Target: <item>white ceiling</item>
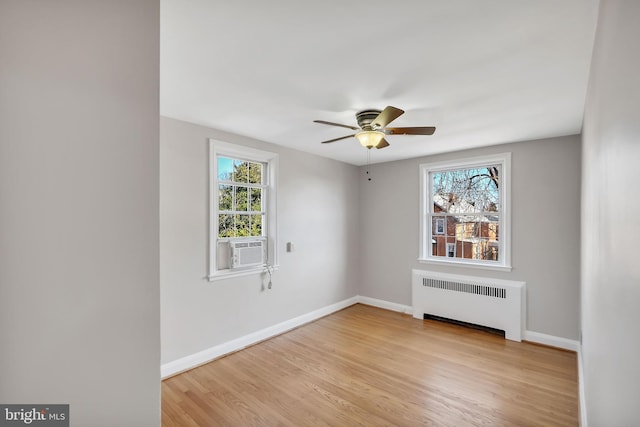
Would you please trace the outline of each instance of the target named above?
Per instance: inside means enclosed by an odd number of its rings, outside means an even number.
[[[381,109],[390,104],[406,111],[392,126],[437,126],[434,136],[388,135],[389,147],[371,152],[371,163],[376,163],[501,143],[580,133],[599,0],[431,0],[371,1],[335,0],[311,1],[277,0],[268,1],[248,0],[161,0],[161,115],[166,116],[282,145],[357,165],[366,163],[367,152],[354,137],[326,145],[319,142],[353,133],[347,129],[313,123],[314,118],[356,126],[355,112],[365,109]]]

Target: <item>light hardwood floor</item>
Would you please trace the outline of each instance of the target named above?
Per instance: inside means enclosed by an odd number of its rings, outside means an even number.
[[[284,334],[163,381],[162,388],[162,427],[179,426],[537,426],[578,426],[577,360],[575,353],[528,343],[516,343],[486,332],[430,320],[417,320],[407,315],[358,304]]]

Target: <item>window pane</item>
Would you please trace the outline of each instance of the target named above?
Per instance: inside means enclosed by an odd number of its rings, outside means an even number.
[[[448,236],[455,236],[456,217],[451,215],[444,216],[445,220],[445,227],[444,234]]]
[[[240,211],[248,211],[248,193],[249,189],[246,187],[236,186],[235,193],[235,210]]]
[[[251,205],[250,210],[255,212],[259,212],[262,211],[262,189],[258,188],[254,188],[252,189],[251,190]]]
[[[218,237],[220,238],[231,237],[235,237],[234,227],[233,220],[233,216],[226,214],[219,214],[218,217]]]
[[[489,245],[488,255],[487,259],[495,261],[499,261],[500,260],[499,255],[499,245],[495,242],[491,242]]]
[[[440,235],[445,234],[445,217],[433,217],[432,222],[432,234],[436,235]]]
[[[499,231],[499,226],[498,221],[500,220],[496,217],[495,222],[491,222],[489,228],[489,236],[490,240],[498,241],[500,240]]]
[[[235,231],[236,237],[245,237],[250,236],[250,216],[245,214],[236,214],[235,217],[236,226]]]
[[[456,257],[457,252],[456,250],[457,246],[456,242],[454,238],[447,238],[446,241],[446,247],[445,256],[448,257]]]
[[[446,256],[446,247],[447,249],[446,242],[447,238],[445,236],[437,235],[439,236],[434,236],[432,240],[432,255],[437,256]]]
[[[233,210],[233,187],[229,185],[219,185],[219,210]]]
[[[256,184],[260,184],[263,182],[262,179],[262,164],[258,163],[250,163],[249,166],[249,182],[252,183]]]
[[[249,167],[249,162],[238,160],[234,160],[233,181],[243,183],[248,183]]]
[[[219,155],[217,165],[218,163],[218,180],[232,180],[233,164],[233,160],[229,158],[220,156]]]
[[[500,166],[490,166],[485,168],[475,168],[436,172],[432,173],[432,190],[434,205],[434,212],[442,211],[452,213],[467,213],[498,212],[500,203],[498,190],[500,170]]]
[[[262,219],[263,215],[250,215],[251,221],[251,236],[262,236]]]

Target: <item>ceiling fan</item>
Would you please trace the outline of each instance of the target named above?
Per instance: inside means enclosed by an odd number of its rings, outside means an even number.
[[[374,147],[378,149],[384,148],[390,145],[384,137],[387,135],[432,135],[435,131],[436,127],[401,127],[391,128],[386,126],[405,112],[393,106],[388,106],[383,110],[364,110],[356,113],[356,119],[359,127],[347,125],[321,120],[313,120],[317,123],[348,128],[359,132],[353,134],[321,142],[324,144],[330,143],[355,136],[362,145],[369,149]]]

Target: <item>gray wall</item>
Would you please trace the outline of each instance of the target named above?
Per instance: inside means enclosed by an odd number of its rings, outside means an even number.
[[[159,89],[159,2],[155,0],[128,2],[2,0],[0,8],[0,403],[69,403],[72,426],[157,426],[160,420],[159,267],[158,263],[159,147],[158,93]]]
[[[360,226],[363,260],[370,260],[364,270],[359,294],[411,306],[411,268],[437,271],[527,281],[527,330],[575,340],[579,338],[579,258],[580,234],[580,136],[563,137],[510,144],[374,165],[369,168],[372,181],[360,180],[362,222]],[[503,152],[512,152],[512,272],[482,270],[466,267],[450,267],[417,262],[419,245],[419,164],[435,161],[464,158]]]
[[[358,254],[358,202],[357,167],[231,134],[163,117],[161,121],[161,282],[162,362],[167,363],[357,295],[359,259]],[[210,282],[205,279],[208,272],[208,137],[279,153],[278,187],[277,191],[279,271],[274,273],[272,290],[263,290],[263,276],[255,275]],[[294,252],[285,252],[285,243],[294,242]]]
[[[640,38],[640,2],[602,0],[597,31],[583,128],[582,243],[582,311],[583,357],[589,426],[623,426],[640,425],[640,368],[638,364],[640,349],[640,335],[637,330],[640,323],[640,222],[638,216],[640,201],[637,182],[640,157],[640,81],[638,77],[640,66],[640,52],[637,45]]]

